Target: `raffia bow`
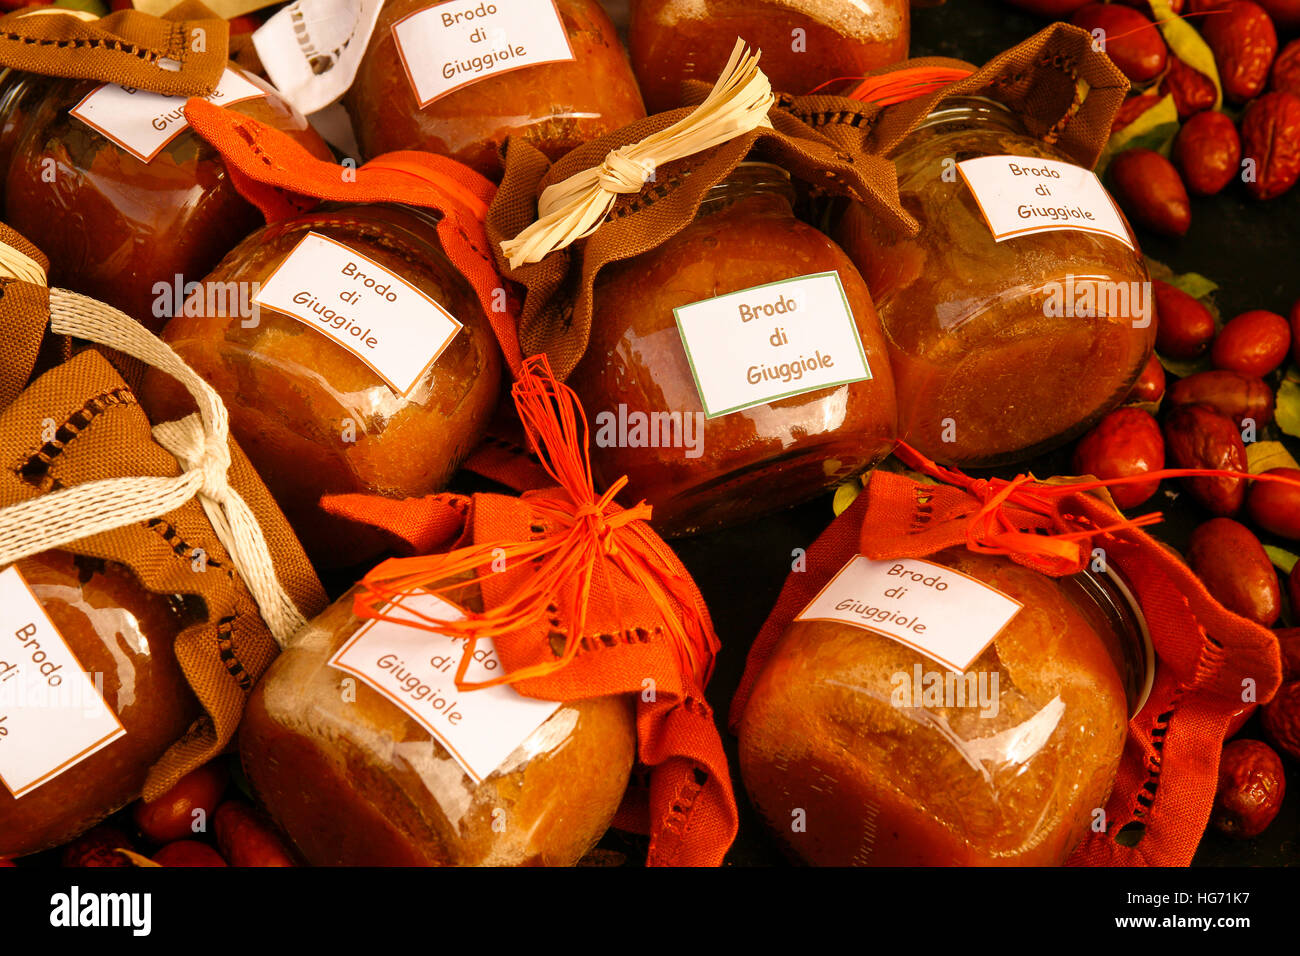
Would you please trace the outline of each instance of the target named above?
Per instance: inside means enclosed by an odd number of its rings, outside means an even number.
[[[760,53],[751,53],[739,37],[727,64],[707,98],[682,120],[638,142],[610,152],[599,166],[587,169],[545,189],[538,200],[538,220],[501,246],[512,268],[536,261],[593,233],[607,217],[619,195],[639,192],[659,167],[709,149],[763,126],[772,126],[766,115],[776,102],[769,80],[758,67]]]
[[[690,583],[664,562],[648,524],[652,509],[644,501],[626,510],[613,501],[627,479],[596,495],[590,466],[588,421],[574,392],[556,380],[544,355],[527,359],[512,392],[531,447],[558,488],[526,493],[524,497],[544,532],[527,541],[479,543],[443,554],[386,560],[365,576],[353,603],[357,616],[390,621],[463,639],[467,643],[455,678],[459,689],[470,690],[545,676],[565,667],[575,658],[583,638],[594,575],[616,569],[643,590],[661,611],[662,623],[676,652],[680,670],[701,689],[707,684],[719,644],[711,627],[696,611]],[[465,675],[478,640],[515,632],[547,617],[549,604],[572,584],[573,596],[564,650],[554,661],[517,669],[486,682],[466,682]],[[534,562],[537,570],[518,591],[498,605],[453,621],[417,614],[405,607],[400,617],[385,613],[395,597],[417,591],[448,593],[465,587],[464,574],[476,581],[490,576],[492,563],[503,558],[509,566]]]
[[[228,412],[216,392],[172,350],[126,314],[91,298],[60,289],[49,290],[51,331],[115,348],[177,378],[195,399],[200,411],[178,421],[159,424],[152,429],[155,440],[178,460],[182,474],[171,478],[150,477],[116,478],[83,483],[0,509],[0,566],[89,537],[164,515],[198,496],[216,534],[255,600],[271,633],[282,646],[306,622],[276,575],[268,543],[251,508],[227,480],[230,464]],[[39,264],[11,246],[0,244],[0,275],[44,285],[47,277]]]

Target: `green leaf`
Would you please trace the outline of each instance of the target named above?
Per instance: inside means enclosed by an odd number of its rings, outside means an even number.
[[[1204,299],[1219,288],[1215,282],[1197,273],[1185,273],[1176,275],[1165,281],[1196,299]]]
[[[1131,123],[1111,135],[1106,144],[1094,170],[1099,177],[1103,176],[1107,167],[1117,154],[1129,148],[1149,148],[1168,157],[1171,150],[1172,142],[1179,129],[1177,111],[1172,95],[1168,95],[1140,115]]]
[[[1270,545],[1264,545],[1264,549],[1272,564],[1282,571],[1285,575],[1289,575],[1296,564],[1300,562],[1300,556],[1280,548]]]
[[[1300,383],[1287,378],[1281,385],[1276,396],[1275,422],[1284,433],[1296,437],[1300,437]]]
[[[1209,77],[1216,87],[1216,98],[1214,108],[1219,108],[1223,101],[1222,87],[1214,55],[1206,42],[1190,22],[1173,14],[1168,0],[1148,0],[1153,16],[1172,53],[1185,63]]]

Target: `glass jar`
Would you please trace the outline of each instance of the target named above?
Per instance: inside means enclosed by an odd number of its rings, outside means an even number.
[[[433,214],[408,207],[381,205],[354,207],[325,204],[310,214],[265,226],[246,239],[223,260],[164,329],[162,338],[221,395],[229,411],[232,431],[285,514],[314,563],[328,567],[351,567],[379,552],[385,543],[377,534],[323,512],[317,503],[324,494],[362,492],[405,498],[439,491],[482,436],[500,394],[500,352],[476,294],[443,252]],[[348,329],[377,328],[385,341],[404,336],[424,366],[408,391],[357,351],[312,325],[331,300],[340,315],[355,317]],[[365,285],[368,270],[384,281],[365,288],[411,286],[461,325],[432,362],[436,344],[408,331],[416,318],[401,305],[343,304]],[[306,319],[255,301],[292,253],[296,263],[307,262],[303,287],[313,289],[311,300],[297,308]],[[182,417],[194,408],[188,394],[169,376],[150,369],[140,396],[153,421]],[[297,248],[312,233],[353,264],[349,275]]]
[[[52,80],[11,72],[0,78],[0,157],[8,160],[3,168],[5,222],[28,238],[51,259],[50,283],[94,297],[124,311],[156,333],[178,304],[169,294],[179,280],[181,286],[205,275],[229,250],[264,221],[256,209],[238,194],[216,149],[187,127],[146,162],[69,112],[102,84],[91,81]],[[228,107],[288,134],[320,159],[331,160],[332,153],[303,117],[264,80],[232,64],[227,69],[266,94],[237,102]],[[179,110],[185,99],[176,96],[164,110]],[[176,116],[158,116],[155,123],[176,122]]]
[[[917,238],[899,238],[858,204],[848,206],[836,235],[869,284],[886,333],[898,391],[900,437],[936,461],[964,466],[989,466],[1024,461],[1062,444],[1087,430],[1125,397],[1150,356],[1155,336],[1149,277],[1132,231],[1120,216],[1133,248],[1110,236],[1064,228],[996,241],[977,201],[953,164],[984,156],[1010,155],[1070,162],[1062,152],[1028,135],[1012,112],[997,102],[976,98],[952,98],[906,138],[893,154],[903,206],[922,224]]]
[[[647,500],[653,507],[652,525],[663,535],[680,535],[732,525],[801,502],[872,466],[891,452],[896,414],[892,379],[881,330],[867,287],[845,253],[821,232],[794,218],[790,178],[779,166],[746,162],[707,194],[694,221],[654,250],[604,267],[596,278],[589,347],[568,380],[594,424],[592,467],[604,486],[626,475],[625,503]],[[761,316],[748,330],[731,307],[694,327],[726,328],[724,335],[757,336],[766,360],[727,373],[760,377],[754,394],[770,396],[761,403],[708,417],[695,374],[733,361],[718,352],[687,354],[678,313],[727,294],[751,290],[767,310],[787,299],[780,281],[834,274],[843,298],[823,310]],[[794,361],[812,353],[829,334],[846,335],[856,344],[871,377],[801,391]],[[790,345],[767,352],[768,335],[795,336],[797,326],[804,326]],[[833,355],[847,368],[854,358],[852,343]],[[781,380],[762,378],[773,368],[791,371]]]
[[[395,150],[418,149],[449,156],[496,181],[502,176],[501,150],[508,136],[517,136],[554,160],[578,146],[626,126],[646,114],[625,50],[607,14],[596,0],[553,0],[517,0],[480,4],[484,13],[470,23],[483,33],[477,41],[426,19],[408,21],[406,28],[416,31],[399,46],[393,26],[432,6],[427,0],[387,0],[346,102],[365,159]],[[546,57],[561,56],[566,59],[530,63],[486,74],[458,72],[454,68],[496,48],[523,49],[545,42]],[[418,42],[439,43],[435,51],[419,52]],[[503,41],[492,42],[498,30]]]
[[[84,671],[100,686],[102,696],[127,733],[17,799],[0,785],[0,858],[21,856],[66,843],[141,795],[147,772],[173,743],[182,738],[201,712],[174,655],[173,643],[178,633],[198,619],[185,599],[148,593],[129,570],[120,565],[53,550],[15,563],[18,571]],[[0,712],[22,699],[5,700],[13,685],[0,688]],[[0,664],[13,663],[12,646],[0,650]]]
[[[714,83],[728,62],[738,37],[762,52],[761,67],[775,91],[803,95],[834,79],[857,77],[907,58],[910,36],[910,0],[633,0],[628,40],[633,66],[649,111],[655,113],[681,106],[681,85],[686,79]]]
[[[626,790],[636,748],[634,704],[626,698],[606,697],[561,706],[480,781],[472,779],[428,729],[370,686],[327,663],[363,623],[352,614],[353,598],[349,592],[296,635],[254,691],[239,731],[240,756],[247,776],[262,804],[312,865],[411,866],[468,866],[573,865],[597,842],[609,826]]]
[[[14,152],[34,108],[40,104],[50,83],[56,82],[42,76],[21,73],[7,67],[0,71],[0,197],[3,193],[5,174],[10,167]]]
[[[959,675],[898,641],[868,629],[832,621],[795,621],[788,627],[756,681],[739,729],[740,763],[746,790],[785,850],[813,865],[1058,865],[1065,861],[1107,801],[1124,747],[1129,716],[1140,711],[1150,690],[1154,658],[1143,615],[1116,571],[1055,579],[1005,559],[952,548],[927,560],[985,583],[1024,605],[964,673]],[[805,829],[790,827],[799,808]]]

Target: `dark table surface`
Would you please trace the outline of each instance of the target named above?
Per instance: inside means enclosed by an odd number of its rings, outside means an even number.
[[[723,730],[741,815],[740,834],[728,856],[727,865],[768,865],[784,863],[747,801],[736,761],[736,740],[724,729],[728,706],[743,672],[746,655],[791,569],[792,551],[807,547],[833,518],[829,495],[794,509],[738,528],[674,542],[675,549],[694,576],[712,612],[723,647],[708,694]],[[1300,186],[1278,200],[1262,204],[1250,201],[1239,183],[1218,197],[1193,200],[1193,221],[1188,235],[1175,241],[1140,232],[1143,252],[1181,272],[1199,272],[1219,283],[1216,302],[1226,317],[1255,307],[1286,313],[1300,295]],[[1046,21],[1017,11],[999,0],[949,0],[945,5],[913,10],[912,55],[944,55],[980,64],[1046,26]],[[1234,841],[1212,830],[1203,838],[1195,865],[1280,865],[1300,863],[1300,764],[1288,759],[1287,772],[1291,787],[1279,816],[1263,835],[1250,841]],[[1179,548],[1197,522],[1206,518],[1166,484],[1148,506],[1167,515],[1153,533]],[[1020,467],[1039,476],[1070,473],[1065,452]],[[601,847],[627,852],[630,863],[638,858],[643,843],[612,832]],[[1241,736],[1262,738],[1256,717],[1243,731]]]

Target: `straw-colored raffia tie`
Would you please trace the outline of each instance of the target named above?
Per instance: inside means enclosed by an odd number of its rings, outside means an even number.
[[[277,578],[267,541],[251,508],[229,484],[228,414],[218,395],[169,347],[123,313],[96,300],[54,288],[50,292],[51,331],[67,335],[115,348],[177,378],[195,399],[200,411],[178,421],[160,424],[152,430],[156,441],[176,458],[182,469],[180,476],[117,478],[89,482],[0,509],[0,566],[101,533],[156,518],[182,506],[197,495],[218,537],[256,602],[273,636],[282,644],[306,622]],[[24,279],[31,275],[29,262],[43,284],[38,265],[21,253],[0,243],[0,275]]]
[[[768,79],[758,66],[760,54],[749,52],[743,40],[738,38],[728,63],[707,98],[685,118],[640,141],[610,152],[600,166],[585,170],[547,188],[538,200],[538,219],[511,240],[504,241],[501,246],[512,268],[539,261],[549,254],[593,233],[606,218],[619,195],[639,192],[661,166],[698,153],[761,127],[771,127],[767,115],[775,101]]]
[[[19,250],[0,241],[0,278],[11,279],[36,285],[43,286],[47,283],[46,273],[39,263]]]

